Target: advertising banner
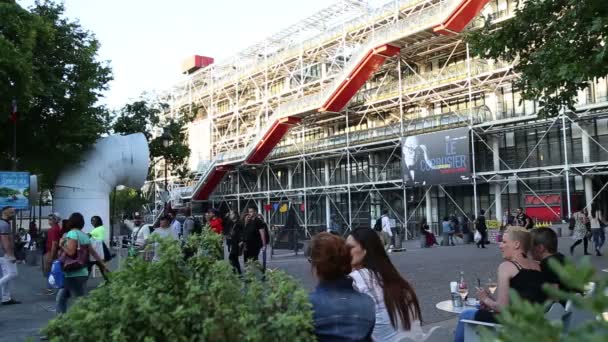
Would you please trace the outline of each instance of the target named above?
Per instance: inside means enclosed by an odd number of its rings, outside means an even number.
[[[29,209],[30,174],[27,172],[0,172],[0,207],[11,206],[17,209]]]
[[[465,127],[414,136],[403,137],[401,141],[402,153],[402,164],[403,178],[406,185],[462,184],[471,182],[470,167],[470,148],[469,129]]]

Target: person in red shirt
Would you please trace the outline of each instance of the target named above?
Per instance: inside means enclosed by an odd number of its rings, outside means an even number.
[[[48,279],[49,273],[51,269],[52,262],[58,258],[58,252],[59,242],[62,236],[62,230],[59,224],[61,222],[61,218],[59,213],[51,213],[48,217],[48,221],[51,228],[48,230],[47,235],[43,258],[43,272],[45,279]],[[54,289],[47,289],[47,293],[52,294]]]
[[[223,221],[221,217],[219,217],[219,213],[216,209],[210,208],[208,211],[208,222],[211,229],[213,231],[218,234],[222,234],[223,230]]]

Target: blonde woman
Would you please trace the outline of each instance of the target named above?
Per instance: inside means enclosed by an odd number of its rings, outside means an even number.
[[[501,311],[505,306],[509,305],[509,292],[512,288],[522,299],[536,303],[542,303],[548,298],[541,287],[547,281],[546,276],[541,272],[539,263],[526,257],[531,249],[532,242],[530,233],[524,227],[507,227],[500,248],[504,260],[499,266],[497,272],[498,285],[495,298],[485,289],[478,288],[477,296],[481,305],[481,309],[471,309],[463,311],[460,315],[460,319],[471,319],[488,322],[496,322],[495,315]],[[455,341],[464,341],[464,325],[459,320],[455,335]]]

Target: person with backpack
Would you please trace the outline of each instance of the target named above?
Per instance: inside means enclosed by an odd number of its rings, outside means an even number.
[[[393,235],[390,226],[390,220],[388,217],[388,210],[384,210],[382,215],[377,219],[374,225],[374,229],[377,233],[383,243],[385,250],[390,253],[392,250],[391,240]]]

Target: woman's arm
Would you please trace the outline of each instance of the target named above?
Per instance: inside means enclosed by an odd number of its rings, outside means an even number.
[[[92,255],[97,262],[98,267],[100,267],[103,271],[107,272],[108,270],[104,263],[103,259],[101,258],[91,244],[87,244],[89,245],[86,245],[88,249],[90,254]]]
[[[491,309],[499,312],[501,308],[509,304],[509,300],[510,280],[514,275],[514,273],[517,273],[517,270],[513,264],[509,262],[504,262],[499,266],[498,271],[497,292],[496,299],[492,299],[484,290],[478,293],[480,301],[485,305]]]
[[[67,255],[71,256],[75,255],[78,247],[78,241],[74,239],[67,237],[66,240],[67,242],[61,246],[61,248]]]

